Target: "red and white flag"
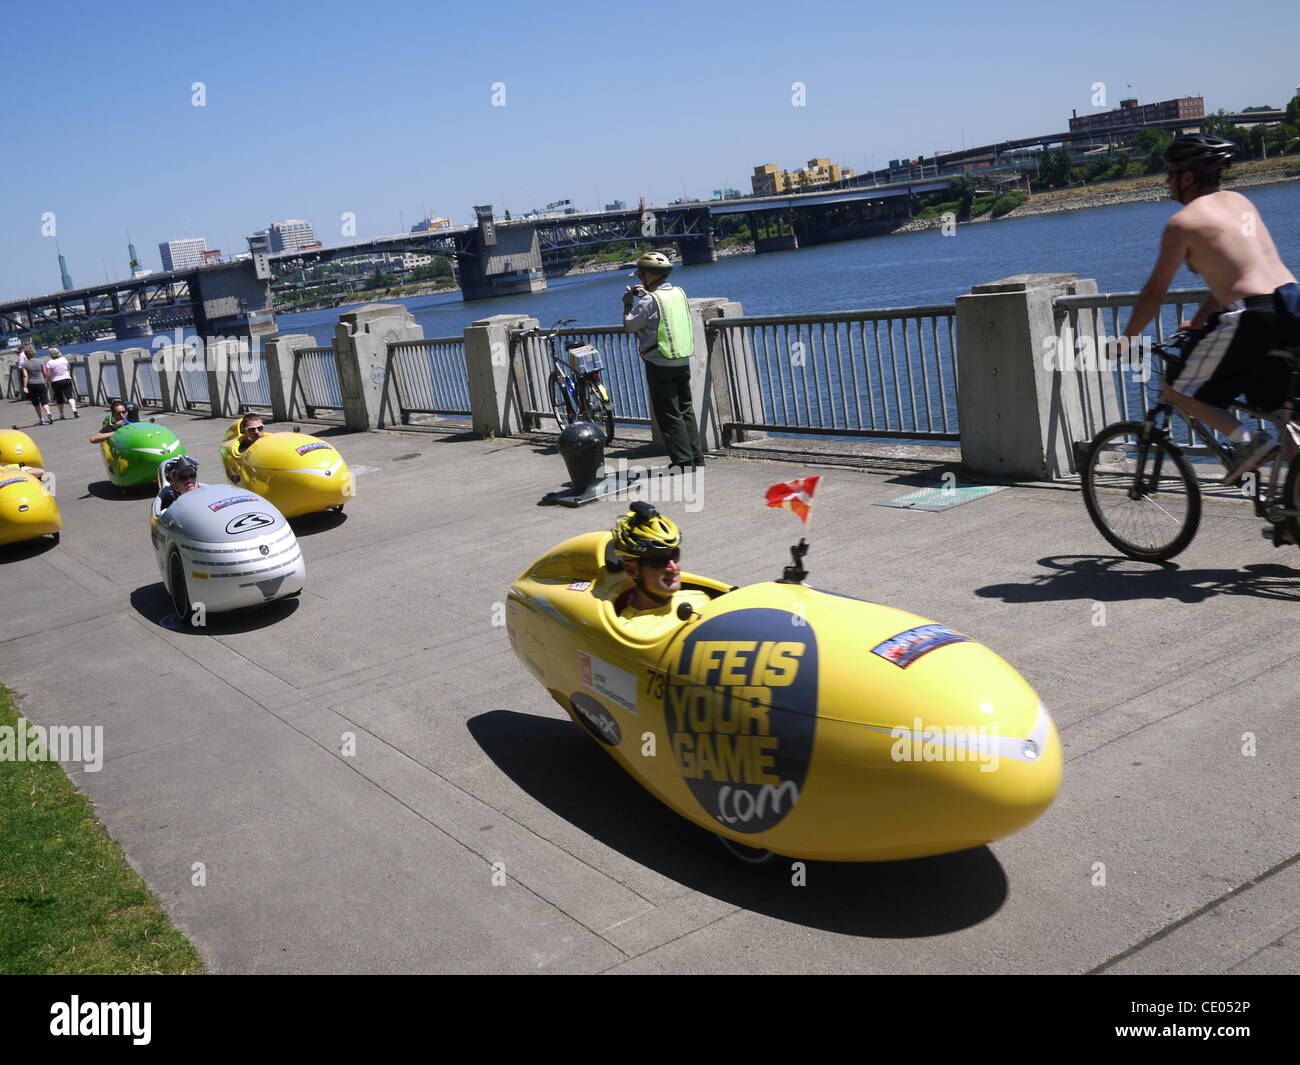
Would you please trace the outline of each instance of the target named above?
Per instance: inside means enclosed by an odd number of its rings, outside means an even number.
[[[794,513],[806,524],[808,523],[814,495],[821,476],[814,476],[773,485],[767,489],[765,495],[767,506],[788,509]]]

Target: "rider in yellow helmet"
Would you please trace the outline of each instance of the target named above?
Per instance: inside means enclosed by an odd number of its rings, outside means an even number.
[[[619,597],[615,604],[617,611],[654,611],[666,607],[681,588],[680,574],[681,534],[675,522],[663,516],[648,502],[633,502],[631,509],[619,518],[613,530],[612,549],[622,563],[624,571],[634,582],[633,587]]]

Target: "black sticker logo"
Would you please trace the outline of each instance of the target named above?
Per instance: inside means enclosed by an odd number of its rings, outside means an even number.
[[[234,535],[242,534],[266,526],[274,524],[274,518],[268,514],[257,512],[253,512],[240,515],[229,522],[226,527],[226,533]]]
[[[574,693],[571,697],[571,702],[575,711],[598,740],[610,746],[617,746],[621,740],[621,731],[617,722],[607,709],[595,699],[584,693]]]
[[[665,691],[665,714],[674,761],[691,792],[712,818],[736,832],[757,834],[776,826],[798,802],[812,755],[818,700],[818,656],[815,633],[802,617],[770,607],[729,612],[694,627],[683,641]]]

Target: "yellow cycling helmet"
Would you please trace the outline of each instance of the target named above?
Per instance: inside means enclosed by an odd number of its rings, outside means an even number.
[[[612,546],[615,553],[620,558],[635,559],[679,549],[681,542],[681,533],[675,522],[663,516],[648,502],[638,501],[633,503],[630,510],[619,518],[613,530]]]
[[[657,251],[652,251],[646,253],[636,260],[635,265],[637,269],[648,269],[668,273],[673,269],[673,264],[664,253]]]

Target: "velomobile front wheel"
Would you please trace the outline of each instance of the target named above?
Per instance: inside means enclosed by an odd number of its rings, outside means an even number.
[[[174,552],[169,563],[169,575],[170,593],[174,611],[179,624],[184,627],[188,627],[190,623],[190,603],[182,561],[179,554]]]
[[[717,838],[727,852],[733,857],[740,861],[750,865],[763,865],[769,863],[775,856],[774,852],[765,849],[750,847],[732,840],[719,834]]]
[[[1107,427],[1090,443],[1082,471],[1084,501],[1095,525],[1108,542],[1132,558],[1154,562],[1169,559],[1184,549],[1196,533],[1201,513],[1200,491],[1194,472],[1181,451],[1164,437],[1146,437],[1139,422],[1124,422]]]

